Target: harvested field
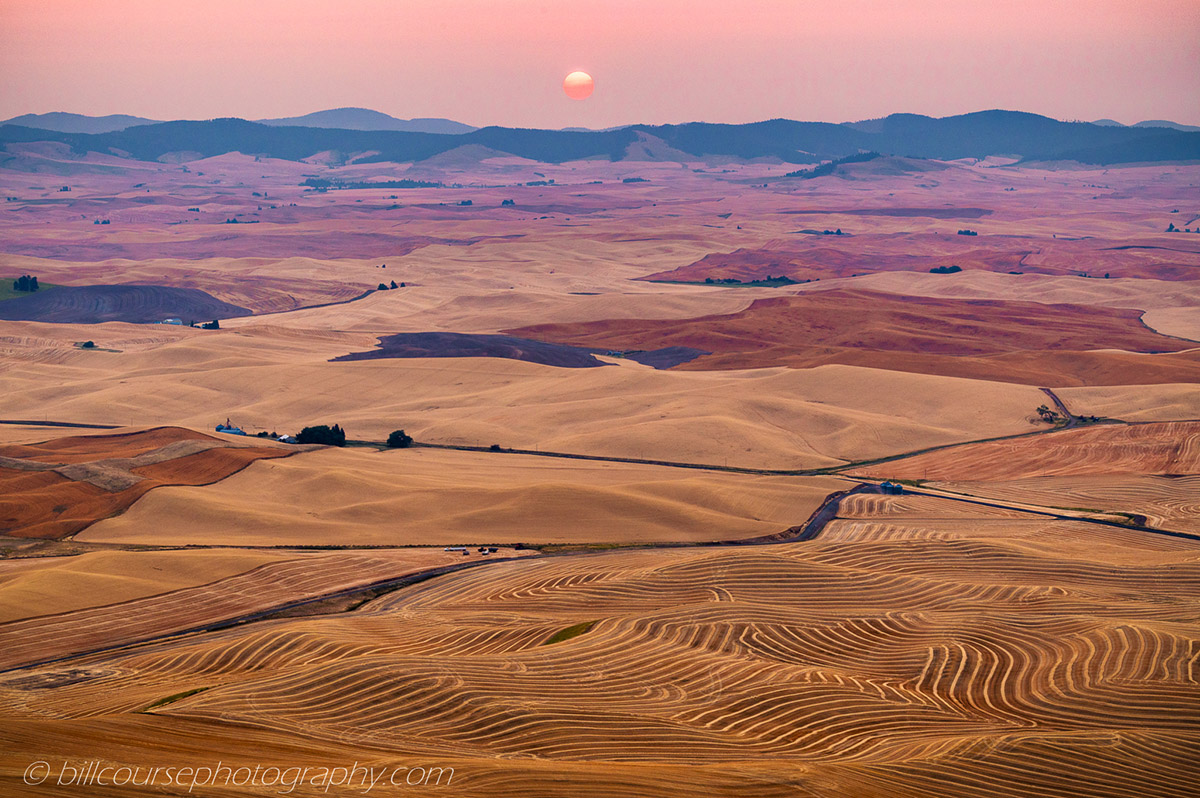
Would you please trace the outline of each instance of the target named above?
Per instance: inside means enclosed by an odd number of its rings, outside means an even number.
[[[684,369],[737,369],[786,365],[797,369],[836,363],[1033,384],[1102,384],[1119,379],[1120,383],[1200,380],[1200,352],[1149,357],[1129,353],[1176,353],[1189,347],[1188,343],[1158,335],[1139,323],[1139,311],[992,300],[948,300],[849,290],[834,290],[759,300],[740,313],[678,321],[613,320],[593,323],[537,325],[506,331],[511,334],[582,347],[618,349],[687,346],[714,353],[680,365]]]
[[[26,530],[66,539],[0,538],[0,794],[185,795],[187,787],[28,786],[22,777],[31,761],[140,767],[393,766],[455,769],[451,786],[370,792],[505,798],[1193,798],[1200,775],[1200,543],[1120,525],[1122,511],[1174,530],[1194,522],[1200,352],[1192,340],[1200,294],[1200,236],[1161,231],[1197,225],[1195,164],[1091,168],[877,158],[814,180],[783,178],[790,165],[687,160],[645,137],[621,159],[548,164],[466,148],[415,164],[382,163],[331,151],[302,163],[240,154],[153,164],[32,142],[0,155],[0,246],[8,271],[59,286],[119,284],[195,289],[254,315],[223,319],[220,333],[162,324],[0,322],[0,388],[6,421],[158,426],[127,437],[0,424],[0,518],[33,511]],[[923,495],[850,494],[813,540],[767,545],[857,480],[847,476],[797,477],[549,457],[550,452],[762,469],[829,469],[944,446],[954,447],[872,467],[871,474],[937,478],[980,499],[929,486]],[[612,367],[562,368],[462,348],[452,357],[337,359],[398,334],[516,336],[547,324],[590,340],[537,339]],[[229,416],[253,434],[337,423],[355,440],[381,441],[398,428],[425,442],[485,450],[329,448],[281,458],[302,448],[196,433]],[[1042,431],[1046,385],[1077,415],[1175,424],[1090,426],[965,447],[962,443]],[[191,794],[276,797],[284,788],[204,785]],[[702,282],[783,275],[809,283],[772,287]],[[546,557],[511,549],[483,556],[478,545],[545,544]],[[313,176],[369,187],[316,192],[301,184]],[[402,190],[367,184],[408,178],[442,185]],[[161,484],[115,515],[108,504]],[[293,795],[363,792],[303,785]],[[1080,509],[1036,514],[1066,499]]]
[[[1200,420],[1200,390],[1196,384],[1183,384],[1167,384],[1152,386],[1120,386],[1077,388],[1066,388],[1056,392],[1075,415],[1114,418],[1132,422]]]
[[[0,531],[9,536],[32,538],[61,538],[77,533],[93,523],[124,511],[150,490],[166,485],[205,485],[220,481],[259,459],[284,457],[301,450],[276,444],[233,439],[217,439],[182,428],[157,428],[143,431],[113,435],[75,436],[51,440],[38,444],[13,444],[0,446]]]
[[[960,481],[965,474],[973,481],[988,482],[1040,477],[1131,474],[1166,475],[1200,475],[1200,422],[1167,422],[1132,425],[1106,425],[1080,428],[1010,440],[969,444],[846,471],[851,475],[882,479],[931,480],[941,482]]]
[[[95,551],[73,556],[40,557],[0,560],[0,623],[38,616],[53,615],[99,605],[117,603],[216,581],[289,556],[284,551],[209,549],[204,550],[142,551]]]
[[[909,494],[898,495],[856,494],[842,499],[836,518],[827,524],[819,538],[822,542],[842,544],[851,547],[881,543],[926,546],[932,541],[950,542],[959,547],[971,542],[1017,549],[1053,559],[1094,560],[1123,568],[1130,565],[1132,556],[1143,565],[1165,565],[1196,552],[1199,544],[1192,540],[1076,520],[1062,520],[1020,510],[985,506],[949,496]],[[1031,501],[1005,496],[1014,503],[1029,505]]]
[[[186,692],[205,689],[154,708],[154,746],[213,752],[235,766],[252,755],[218,745],[233,723],[253,740],[253,756],[271,755],[290,765],[315,744],[353,759],[367,755],[451,767],[463,795],[578,795],[713,796],[943,795],[989,798],[1005,795],[1140,798],[1151,781],[1158,796],[1191,796],[1200,702],[1194,671],[1200,571],[1193,543],[1113,530],[1126,538],[1058,552],[1035,542],[972,535],[969,526],[955,539],[833,541],[746,548],[623,552],[500,563],[434,579],[388,594],[346,615],[263,623],[95,655],[6,676],[0,684],[0,705],[8,721],[5,761],[67,755],[81,738],[127,739],[108,759],[135,762],[149,750],[141,709]],[[906,524],[918,530],[935,508],[910,505]],[[590,623],[583,633],[563,639],[562,630]],[[888,505],[880,504],[872,516],[886,522]]]
[[[94,285],[90,286],[61,286],[51,291],[36,293],[0,304],[0,319],[9,320],[81,324],[95,324],[114,321],[137,323],[153,323],[176,317],[186,323],[251,315],[251,310],[221,301],[199,289],[152,285]]]
[[[1145,523],[1158,528],[1200,534],[1200,476],[1089,475],[1085,476],[1041,477],[1001,482],[956,481],[932,483],[928,486],[988,499],[1042,505],[1050,507],[1091,509],[1100,512],[1119,512],[1141,516]]]
[[[400,577],[422,570],[463,563],[463,555],[438,549],[400,549],[360,552],[292,552],[230,576],[152,596],[0,624],[0,670],[98,648],[116,646],[256,613],[293,602]]]
[[[1193,305],[1189,307],[1156,308],[1147,312],[1143,318],[1144,322],[1151,328],[1162,334],[1200,342],[1200,307]]]

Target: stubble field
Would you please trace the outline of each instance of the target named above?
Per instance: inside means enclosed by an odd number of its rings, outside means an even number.
[[[0,652],[0,792],[16,795],[73,794],[22,780],[29,762],[99,759],[125,766],[402,766],[453,768],[453,787],[414,790],[468,796],[1133,796],[1194,794],[1200,722],[1200,504],[1200,334],[1200,236],[1161,232],[1195,216],[1196,165],[1092,169],[879,159],[815,181],[784,177],[786,165],[580,161],[556,165],[467,152],[415,164],[297,163],[234,154],[183,163],[146,163],[22,144],[1,169],[0,277],[37,274],[46,294],[0,300]],[[575,368],[490,355],[338,360],[395,334],[493,334],[590,348],[602,366]],[[227,418],[253,435],[337,423],[347,431],[347,448],[306,447],[213,432]],[[455,188],[305,190],[310,174],[357,180],[433,179]],[[674,345],[708,353],[657,369],[634,356]],[[148,323],[182,313],[220,314],[220,330]],[[276,794],[279,789],[202,786],[193,795]],[[163,794],[157,787],[95,787],[93,795]],[[397,428],[417,438],[416,448],[383,450]],[[904,479],[904,495],[880,494],[877,482]],[[734,282],[786,276],[767,287]]]

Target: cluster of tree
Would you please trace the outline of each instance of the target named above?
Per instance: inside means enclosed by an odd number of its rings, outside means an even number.
[[[630,183],[649,182],[647,179],[640,177],[627,177],[622,180],[623,183]]]
[[[320,190],[365,189],[398,189],[421,188],[436,188],[443,187],[444,183],[409,179],[404,179],[385,181],[350,181],[332,180],[321,178],[308,178],[301,185]]]
[[[942,266],[931,268],[929,271],[930,273],[941,274],[957,273],[962,271],[961,267],[954,265]]]
[[[389,434],[386,445],[390,448],[408,448],[414,443],[414,439],[403,430],[395,430]]]
[[[758,278],[753,280],[745,281],[735,278],[716,278],[708,277],[704,279],[705,284],[716,285],[738,285],[752,287],[773,287],[797,284],[801,282],[808,282],[808,280],[800,281],[795,280],[785,275],[775,277],[769,275],[763,278]]]
[[[394,289],[406,287],[406,284],[404,283],[397,284],[393,279],[390,284],[390,285],[380,282],[377,287],[377,290],[381,291]]]
[[[461,200],[458,203],[459,206],[473,206],[473,201],[469,199]]]
[[[36,292],[39,288],[38,280],[36,276],[28,275],[23,275],[13,281],[13,290],[23,292]]]
[[[978,233],[969,229],[961,229],[957,231],[957,235],[968,236],[977,236]]]
[[[1171,222],[1165,232],[1171,233],[1172,232],[1180,232],[1191,233],[1193,232],[1200,233],[1200,227],[1197,227],[1195,231],[1190,228],[1186,228],[1182,230],[1178,228]]]
[[[1044,422],[1052,424],[1058,422],[1060,418],[1058,413],[1044,404],[1038,407],[1036,411],[1039,416]]]
[[[501,205],[504,206],[515,206],[515,201],[512,199],[503,199]]]
[[[88,340],[80,344],[81,348],[86,349],[91,349],[96,347],[94,341]]]
[[[881,157],[879,152],[872,151],[868,152],[862,152],[833,160],[808,170],[799,170],[787,173],[783,177],[798,177],[804,179],[812,179],[833,174],[837,167],[846,164],[866,162]]]
[[[312,426],[303,428],[296,437],[299,444],[318,444],[343,447],[346,441],[345,433],[336,423],[332,427],[325,425]]]
[[[220,328],[219,321],[214,319],[214,320],[197,325],[194,323],[190,326],[197,326],[201,329],[210,330],[219,330]]]

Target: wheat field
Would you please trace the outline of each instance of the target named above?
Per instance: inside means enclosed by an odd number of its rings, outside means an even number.
[[[230,732],[285,761],[300,761],[315,748],[373,761],[422,760],[455,769],[455,795],[706,796],[1146,796],[1192,796],[1199,772],[1193,753],[1200,741],[1200,543],[1139,532],[1025,517],[1012,510],[963,510],[966,505],[936,497],[854,495],[817,541],[772,545],[605,552],[494,563],[402,588],[335,616],[283,619],[151,643],[0,677],[0,711],[11,720],[12,761],[28,751],[61,751],[97,735],[125,740],[112,754],[118,761],[163,758],[138,737],[151,725],[177,752],[222,749]],[[200,688],[205,690],[140,714],[157,699]]]

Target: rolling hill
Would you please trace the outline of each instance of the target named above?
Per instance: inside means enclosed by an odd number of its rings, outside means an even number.
[[[300,124],[365,124],[362,116],[374,113],[358,109],[344,109],[288,120],[271,120],[269,125],[238,119],[168,122],[97,134],[51,131],[18,125],[0,125],[0,144],[40,141],[62,141],[78,152],[114,153],[152,162],[170,154],[186,153],[189,159],[212,157],[233,151],[296,161],[326,150],[364,154],[360,162],[412,162],[469,144],[543,162],[634,157],[649,143],[699,159],[735,160],[772,159],[788,163],[813,163],[869,150],[889,155],[946,160],[1004,155],[1039,161],[1071,159],[1100,164],[1200,159],[1200,135],[1163,128],[1132,128],[1059,121],[1034,114],[995,110],[942,118],[899,113],[879,120],[842,124],[777,119],[742,125],[695,123],[676,125],[637,125],[609,131],[586,132],[485,127],[468,133],[418,132],[410,130],[358,130],[296,126]]]
[[[475,131],[475,127],[444,118],[428,118],[400,119],[381,112],[363,108],[339,108],[320,111],[300,116],[257,120],[261,124],[280,127],[307,127],[352,130],[385,130],[445,134],[460,134]]]
[[[13,125],[67,133],[101,134],[122,130],[133,126],[159,124],[159,120],[121,114],[94,116],[63,112],[52,112],[48,113],[20,115],[0,122],[3,125]]]

